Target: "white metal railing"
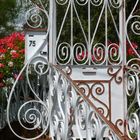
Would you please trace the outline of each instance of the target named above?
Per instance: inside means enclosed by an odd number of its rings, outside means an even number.
[[[123,135],[121,131],[111,123],[107,119],[96,107],[92,101],[75,85],[68,75],[58,67],[51,64],[43,63],[42,64],[42,60],[37,62],[36,66],[43,69],[39,71],[33,68],[31,72],[26,72],[26,77],[28,82],[26,86],[22,88],[23,94],[19,97],[19,92],[15,93],[14,89],[18,87],[18,81],[14,86],[9,96],[8,102],[7,113],[7,117],[8,123],[11,129],[16,136],[22,139],[35,139],[49,132],[49,136],[53,139],[62,139],[66,140],[72,138],[80,138],[81,140],[84,138],[88,139],[95,138],[100,140],[106,137],[106,138],[116,140],[124,140],[135,139],[135,136],[138,140],[140,139],[139,130],[140,129],[139,122],[139,73],[140,73],[138,65],[133,63],[131,64],[130,61],[126,67],[126,91],[128,96],[133,97],[133,100],[130,101],[129,106],[128,112],[126,118],[126,135]],[[20,122],[21,126],[28,130],[29,132],[35,130],[41,130],[41,133],[33,137],[25,137],[21,136],[15,132],[10,122],[15,119]],[[14,101],[16,97],[19,100],[20,104]],[[139,61],[139,59],[133,59],[133,61]],[[28,123],[30,127],[25,127]],[[30,70],[29,69],[28,65],[26,70]],[[33,77],[29,77],[33,74]],[[37,81],[35,83],[36,77]],[[41,85],[45,85],[41,87]]]
[[[50,9],[46,10],[41,0],[37,0],[37,5],[33,4],[30,9],[26,14],[26,19],[28,26],[34,29],[40,27],[43,20],[39,12],[44,13],[48,22],[48,27],[46,35],[46,39],[30,60],[25,65],[18,76],[8,97],[7,113],[3,113],[2,120],[3,120],[6,114],[8,124],[13,133],[18,137],[22,139],[35,139],[48,134],[52,139],[65,140],[76,138],[80,138],[80,140],[84,138],[88,140],[92,138],[99,140],[104,138],[112,140],[132,140],[136,138],[140,140],[139,110],[140,106],[139,97],[139,63],[139,54],[133,47],[128,34],[128,25],[131,19],[140,17],[138,15],[134,15],[134,11],[140,0],[137,0],[133,10],[125,23],[124,22],[125,18],[124,11],[124,1],[104,0],[84,0],[86,1],[78,0],[55,0],[47,1]],[[63,70],[52,64],[68,65],[72,65],[74,64],[79,66],[87,64],[89,65],[93,64],[97,66],[108,66],[108,64],[112,67],[121,65],[124,67],[126,56],[122,57],[123,53],[122,52],[126,50],[124,41],[127,39],[138,58],[130,60],[127,64],[125,74],[123,78],[125,78],[124,86],[126,87],[124,94],[129,96],[134,99],[128,99],[128,109],[124,126],[125,128],[125,134],[121,132],[115,124],[111,123],[89,98],[85,95],[83,91],[77,87],[77,86],[66,73],[67,69]],[[71,26],[70,39],[70,43],[59,41],[68,11],[70,11],[70,20]],[[114,43],[108,44],[108,26],[107,28],[108,21],[107,17],[109,11],[110,12],[118,39],[118,43]],[[76,7],[77,6],[88,6],[88,35],[86,35],[81,22],[79,14]],[[75,13],[84,37],[84,43],[80,42],[74,44],[73,37],[74,28],[73,19],[73,14]],[[104,43],[100,42],[94,42],[97,31],[103,12],[105,12],[105,38]],[[90,15],[91,5],[96,7],[101,6],[101,12],[94,30],[91,37],[91,25],[90,21],[91,13]],[[60,29],[56,35],[56,11],[56,4],[66,7],[64,15]],[[20,124],[27,133],[40,132],[28,137],[18,134],[11,125],[12,120],[18,120]],[[119,18],[124,20],[120,24],[120,32],[112,15],[111,8],[120,10]],[[48,60],[48,56],[44,57],[38,54],[45,46],[48,40],[48,34],[49,36],[49,47],[51,48],[49,51],[49,63]],[[136,22],[132,23],[131,29],[136,35],[140,35],[135,31],[139,29],[139,21]],[[24,83],[19,84],[19,77],[23,74]],[[76,58],[77,55],[82,55],[82,52],[84,52],[82,59]],[[65,57],[64,59],[64,63],[61,63],[61,56]],[[111,51],[115,51],[114,56],[113,57]],[[92,54],[95,58],[95,61],[92,60]],[[122,29],[123,25],[125,28],[125,33]],[[62,52],[60,57],[58,52]],[[56,48],[53,51],[52,47]],[[88,51],[88,56],[85,55]],[[96,56],[101,58],[96,59]]]
[[[14,85],[9,96],[7,110],[7,118],[10,128],[14,134],[18,137],[22,139],[36,139],[43,135],[47,132],[49,132],[49,136],[53,139],[62,139],[66,140],[72,138],[79,138],[82,140],[83,138],[90,139],[95,138],[100,140],[104,138],[113,139],[123,139],[122,133],[110,123],[96,107],[93,102],[84,95],[67,75],[61,70],[59,68],[48,63],[42,63],[42,59],[46,58],[39,57],[40,59],[32,69],[29,73],[29,64],[26,68],[26,74],[25,78],[27,78],[28,84],[28,91],[24,92],[27,94],[24,98],[23,103],[18,109],[17,113],[10,115],[10,111],[12,108],[12,101],[14,97],[18,96],[18,92],[15,96],[14,90],[18,81]],[[16,133],[12,127],[10,123],[10,116],[15,116],[19,122],[21,126],[25,129],[30,133],[34,130],[41,130],[41,133],[33,137],[24,137]],[[43,85],[42,81],[45,77],[45,83],[48,78],[49,91],[47,93],[47,84]],[[25,126],[28,124],[29,127]],[[37,81],[35,82],[36,77]],[[30,75],[33,74],[34,76]]]
[[[114,0],[83,0],[85,1],[79,0],[54,0],[53,5],[54,9],[56,6],[57,14],[54,10],[56,19],[61,8],[62,8],[66,9],[62,12],[62,21],[59,21],[52,19],[56,25],[57,27],[57,34],[54,34],[55,39],[56,38],[53,49],[55,53],[52,55],[55,59],[53,63],[56,63],[60,65],[94,65],[98,66],[107,65],[119,65],[123,62],[122,55],[124,45],[123,42],[125,38],[123,36],[124,32],[123,32],[122,27],[119,31],[118,25],[116,24],[120,23],[121,28],[123,24],[124,26],[124,19],[122,20],[123,15],[124,17],[124,10],[123,12],[124,6],[124,1],[122,0],[112,1]],[[100,23],[104,26],[100,34],[104,34],[103,38],[104,42],[97,39],[98,30],[100,30]],[[115,34],[118,43],[114,42],[109,42],[109,33]],[[110,31],[108,24],[110,22],[112,22],[113,30]],[[87,17],[87,23],[83,22],[81,18],[83,16]],[[83,11],[79,11],[80,8],[86,11],[86,14],[82,15],[81,12]],[[113,13],[113,10],[117,11],[121,11],[114,16]],[[76,34],[78,34],[80,39],[81,37],[82,39],[83,40],[79,39],[75,40]],[[93,10],[97,8],[99,7],[95,15],[95,10]],[[77,28],[77,23],[78,25],[78,32],[76,32]],[[65,27],[67,24],[71,24],[69,26]],[[65,36],[69,36],[69,38],[65,38]],[[122,17],[118,19],[117,20],[118,16]],[[91,19],[94,17],[95,20]],[[86,28],[85,30],[85,25],[86,23]],[[96,14],[97,14],[98,11],[98,17]],[[59,24],[57,23],[60,22]],[[88,29],[87,33],[86,32]],[[64,31],[64,36],[63,34]],[[86,18],[85,21],[86,22]]]
[[[125,84],[126,88],[126,94],[128,97],[128,108],[126,116],[127,122],[127,133],[129,137],[129,138],[134,139],[140,139],[140,113],[140,96],[139,98],[140,92],[140,88],[139,90],[140,84],[140,64],[139,66],[140,59],[135,58],[128,61],[126,68],[126,74],[125,78],[126,82]]]

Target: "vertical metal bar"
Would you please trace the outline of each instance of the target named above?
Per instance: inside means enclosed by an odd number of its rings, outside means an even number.
[[[91,40],[91,13],[90,15],[91,11],[90,7],[91,9],[90,5],[91,6],[90,4],[92,3],[89,1],[88,2],[88,47],[87,45],[88,49],[87,47],[88,51],[88,55],[89,65],[91,65],[91,58],[92,60],[91,53],[91,44],[90,46]]]
[[[120,43],[121,49],[119,50],[123,53],[119,53],[123,56],[121,56],[122,58],[122,69],[124,69],[124,67],[126,64],[126,38],[125,29],[126,17],[125,13],[126,15],[125,11],[126,13],[125,8],[125,0],[120,0],[120,1],[122,4],[120,8],[119,15],[119,25],[120,39]],[[126,92],[125,85],[126,87],[125,79],[125,75],[123,72],[123,91],[124,95],[123,99],[124,97],[124,102],[123,106],[124,110],[124,120],[127,112],[127,95],[125,94]],[[124,136],[126,132],[125,128],[126,129],[124,125]]]
[[[49,23],[50,27],[49,36],[49,47],[48,45],[49,49],[49,62],[54,64],[55,63],[56,53],[56,48],[55,43],[56,45],[55,41],[56,43],[56,4],[55,0],[50,0],[49,3],[50,1],[50,5],[49,18],[50,22],[49,20],[50,25]]]
[[[74,44],[73,39],[73,0],[71,0],[71,53],[70,51],[71,55],[70,53],[71,57],[71,65],[73,65],[73,60],[74,58],[73,53],[74,55],[73,50],[73,42]]]
[[[109,52],[107,50],[108,48],[108,19],[107,14],[108,10],[107,12],[108,8],[107,10],[108,4],[108,0],[105,0],[105,43],[106,49],[105,49],[106,52],[105,52],[106,59],[106,65],[108,65],[108,60],[107,62],[108,54],[108,53],[106,53],[107,52]]]
[[[122,4],[120,8],[119,15],[119,25],[120,29],[119,27],[120,35],[120,41],[121,49],[120,52],[121,50],[123,54],[122,55],[122,65],[126,65],[126,41],[125,26],[126,16],[125,12],[126,14],[125,7],[125,0],[120,0],[120,1]]]

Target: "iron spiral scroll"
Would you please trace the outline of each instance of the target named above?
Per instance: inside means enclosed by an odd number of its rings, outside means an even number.
[[[26,21],[28,26],[34,29],[40,27],[43,21],[42,17],[40,16],[40,12],[43,13],[48,21],[48,27],[46,35],[45,40],[39,48],[31,59],[26,63],[21,71],[18,76],[15,82],[9,95],[7,109],[7,121],[10,128],[13,133],[19,138],[25,140],[34,140],[40,138],[41,136],[49,134],[52,139],[65,140],[71,139],[74,137],[80,138],[82,140],[84,137],[88,139],[94,138],[99,139],[103,139],[104,137],[108,137],[108,139],[113,139],[117,140],[121,136],[116,129],[115,129],[108,124],[106,119],[89,99],[88,100],[85,96],[65,73],[65,72],[48,62],[48,56],[44,56],[38,55],[41,50],[45,47],[50,30],[50,17],[43,4],[41,0],[38,0],[36,6],[33,2],[31,9],[27,12],[26,17]],[[23,129],[27,134],[31,134],[33,135],[26,136],[16,132],[13,128],[11,124],[12,120],[17,120]],[[62,1],[56,0],[59,4],[63,5],[68,2],[68,0]],[[20,83],[20,78],[21,76],[24,82]],[[13,103],[17,106],[13,109]],[[64,47],[69,44],[64,44]],[[79,47],[79,44],[74,45]],[[77,3],[81,2],[77,0]],[[91,2],[97,2],[96,0]],[[12,111],[16,108],[16,110]]]
[[[11,105],[13,101],[13,96],[16,97],[14,93],[14,88],[15,90],[17,82],[22,73],[22,70],[16,81],[9,96],[7,110],[7,116],[8,124],[10,128],[15,135],[21,139],[31,139],[31,140],[39,138],[44,135],[48,134],[53,139],[65,139],[63,140],[71,139],[75,137],[82,139],[84,138],[89,139],[95,138],[98,139],[102,139],[105,137],[109,139],[115,140],[119,140],[121,137],[120,133],[116,128],[115,130],[103,115],[96,107],[79,89],[73,82],[67,74],[59,68],[49,63],[46,58],[39,56],[32,58],[32,61],[36,59],[38,61],[34,67],[30,70],[29,63],[26,68],[26,74],[28,90],[24,95],[24,100],[19,107],[16,115],[17,119],[22,127],[29,133],[33,133],[33,130],[41,132],[31,137],[24,137],[15,132],[10,123],[10,115]],[[34,76],[38,79],[36,84],[31,75],[31,71],[35,71]],[[44,84],[42,82],[43,78],[45,82],[47,78],[49,80]],[[41,82],[44,86],[41,87]],[[26,88],[22,91],[27,90]],[[26,95],[29,93],[31,95]]]
[[[126,116],[127,126],[127,133],[129,138],[132,139],[140,139],[140,130],[139,132],[140,126],[140,115],[139,117],[140,109],[140,102],[139,98],[140,92],[139,86],[140,76],[140,54],[138,50],[138,48],[134,48],[133,45],[129,29],[130,29],[133,36],[139,36],[140,34],[140,16],[138,12],[137,13],[137,8],[139,4],[140,0],[136,0],[136,1],[132,10],[126,21],[126,26],[125,24],[126,32],[126,38],[130,47],[133,51],[134,53],[134,57],[128,60],[126,64],[125,75],[125,84],[126,82],[125,88],[128,104]]]
[[[140,123],[139,116],[140,112],[139,110],[140,106],[139,87],[139,76],[140,72],[139,63],[140,65],[139,58],[140,58],[138,52],[134,50],[138,58],[132,59],[128,62],[126,67],[127,71],[125,71],[126,89],[127,96],[134,97],[134,100],[130,104],[128,111],[126,115],[126,133],[125,137],[112,123],[110,123],[104,115],[102,108],[98,109],[90,99],[80,90],[78,86],[74,84],[72,80],[67,74],[67,68],[63,70],[57,66],[52,64],[48,62],[48,56],[44,57],[38,54],[45,46],[50,30],[50,16],[43,4],[41,0],[36,0],[37,4],[33,4],[31,9],[27,12],[26,17],[26,21],[28,26],[34,29],[40,27],[43,22],[43,20],[40,13],[43,13],[48,21],[46,39],[39,48],[31,59],[25,65],[18,76],[9,95],[8,99],[7,112],[7,121],[9,126],[11,130],[15,135],[21,139],[26,140],[34,140],[40,138],[41,136],[48,135],[53,139],[61,140],[70,140],[76,137],[82,140],[85,138],[88,140],[95,138],[98,140],[102,140],[104,138],[111,140],[128,140],[137,138],[139,140],[140,138]],[[91,62],[96,65],[101,65],[105,63],[106,59],[105,53],[108,55],[107,62],[112,65],[118,65],[122,64],[121,50],[118,44],[113,43],[109,45],[107,50],[105,49],[105,45],[101,43],[96,43],[94,46],[91,40],[91,48],[90,53],[95,56],[95,62],[90,58]],[[70,44],[66,42],[62,42],[61,44],[58,44],[58,50],[61,51],[62,55],[57,55],[59,60],[65,57],[65,64],[69,64],[72,56],[75,64],[80,65],[83,60],[85,60],[84,64],[88,63],[88,57],[84,56],[82,60],[75,59],[77,54],[69,55],[73,53],[70,48]],[[105,4],[117,9],[121,7],[122,3],[118,0],[90,0],[90,2],[93,6],[101,6]],[[12,120],[17,120],[23,129],[28,133],[32,133],[34,135],[27,136],[21,135],[14,130],[11,124]],[[131,41],[127,32],[128,25],[130,20],[134,18],[140,19],[138,15],[133,15],[134,9],[130,15],[130,16],[126,22],[126,36],[129,43],[132,47]],[[86,56],[87,47],[81,43],[77,43],[73,45],[74,52],[75,54],[78,47],[80,52],[84,51]],[[135,21],[131,26],[131,28],[134,34],[139,35],[139,21]],[[56,0],[56,4],[63,5],[68,4],[70,7],[70,0]],[[89,1],[87,0],[74,0],[78,5],[82,6],[86,5]],[[96,90],[98,94],[102,94],[103,86],[100,82],[97,86],[101,85]],[[75,13],[78,15],[76,7],[74,6]],[[114,79],[119,83],[122,79]],[[135,9],[139,1],[137,0],[134,8]],[[112,56],[112,52],[115,52],[115,57]],[[21,76],[24,82],[19,81]],[[133,61],[138,61],[138,63],[130,63]],[[96,53],[92,51],[96,49]],[[110,69],[110,76],[112,71],[111,69]],[[85,36],[86,43],[88,42]],[[101,59],[96,59],[97,56]],[[118,122],[122,122],[120,119]],[[57,62],[59,65],[59,61]]]

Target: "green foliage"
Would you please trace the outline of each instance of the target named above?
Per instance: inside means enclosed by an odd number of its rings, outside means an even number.
[[[6,36],[7,35],[11,33],[15,30],[15,19],[18,17],[19,7],[17,7],[16,2],[16,0],[0,0],[0,37]]]
[[[84,5],[85,6],[80,6],[77,4],[75,4],[75,7],[79,16],[83,29],[87,38],[88,38],[88,4]],[[85,43],[85,41],[84,36],[77,17],[75,10],[73,8],[73,34],[74,44],[78,42]],[[94,32],[97,24],[97,22],[101,13],[102,7],[102,5],[97,7],[92,5],[91,6],[90,12],[91,28],[91,33],[90,35],[92,39],[92,37]],[[61,34],[60,41],[60,42],[64,42],[65,41],[69,43],[70,41],[71,21],[70,8],[68,14],[69,15],[67,15],[63,29]],[[94,41],[94,43],[101,42],[105,42],[105,9],[104,11],[99,24]],[[118,39],[117,35],[113,21],[110,13],[108,9],[108,40],[115,41],[113,42],[118,42],[119,38]],[[57,33],[59,32],[62,22],[65,13],[68,5],[63,6],[59,5],[57,5]],[[116,22],[118,30],[119,30],[119,9],[111,8],[112,13]]]

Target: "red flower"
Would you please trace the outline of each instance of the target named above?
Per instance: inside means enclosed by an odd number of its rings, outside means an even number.
[[[137,43],[133,42],[130,44],[127,40],[126,45],[128,47],[134,47],[132,48],[137,49],[138,47]]]
[[[24,42],[25,41],[24,36],[24,34],[20,34],[18,37],[18,40],[22,42]]]
[[[14,44],[10,42],[11,43],[7,43],[7,47],[11,49],[15,48],[14,47]]]
[[[95,59],[94,55],[91,56],[93,62]]]
[[[17,72],[19,72],[21,67],[23,66],[21,65],[25,63],[23,62],[24,54],[24,45],[25,47],[24,38],[24,34],[15,32],[16,33],[12,33],[12,34],[1,39],[0,40],[0,88],[5,87],[3,86],[7,85],[7,78],[11,77],[12,78],[18,77],[12,73],[16,72],[14,70],[15,68]],[[13,66],[15,63],[16,65],[13,68]],[[11,59],[15,59],[16,60],[11,60]],[[20,79],[22,79],[21,76]],[[24,63],[21,63],[22,62]]]
[[[1,73],[0,74],[0,79],[2,79],[4,75]]]
[[[6,53],[7,52],[6,49],[0,49],[0,53]]]
[[[5,66],[5,65],[1,63],[0,64],[0,68],[6,67]]]
[[[128,55],[134,55],[134,52],[131,47],[130,49],[129,47],[128,51]]]
[[[137,50],[138,49],[138,46],[137,43],[134,42],[131,42],[131,44],[128,41],[126,41],[127,53],[128,56],[134,56],[135,54],[134,50]],[[117,46],[118,43],[113,43],[111,41],[108,41],[108,45],[111,45],[112,44],[112,47],[116,48],[117,52],[116,53],[118,53],[119,50],[118,50],[118,47]],[[112,50],[112,55],[115,54],[115,49],[114,50]],[[134,49],[134,50],[133,49]]]
[[[13,59],[19,58],[20,55],[18,54],[20,53],[14,52],[11,53]]]
[[[6,41],[4,37],[3,39],[0,39],[0,44],[3,45],[4,45]]]
[[[19,50],[19,47],[17,46],[12,47],[15,49],[13,50]]]
[[[128,54],[128,56],[134,56],[135,55],[135,52],[133,51],[135,50],[138,49],[138,45],[136,43],[133,42],[130,44],[129,42],[126,43],[127,46],[127,54]],[[133,50],[134,49],[134,50]]]
[[[25,53],[25,49],[23,49],[19,51],[22,55],[23,54]]]
[[[82,51],[82,53],[79,53],[77,56],[77,60],[81,60],[89,55],[88,54],[87,50],[85,55],[85,51]]]

